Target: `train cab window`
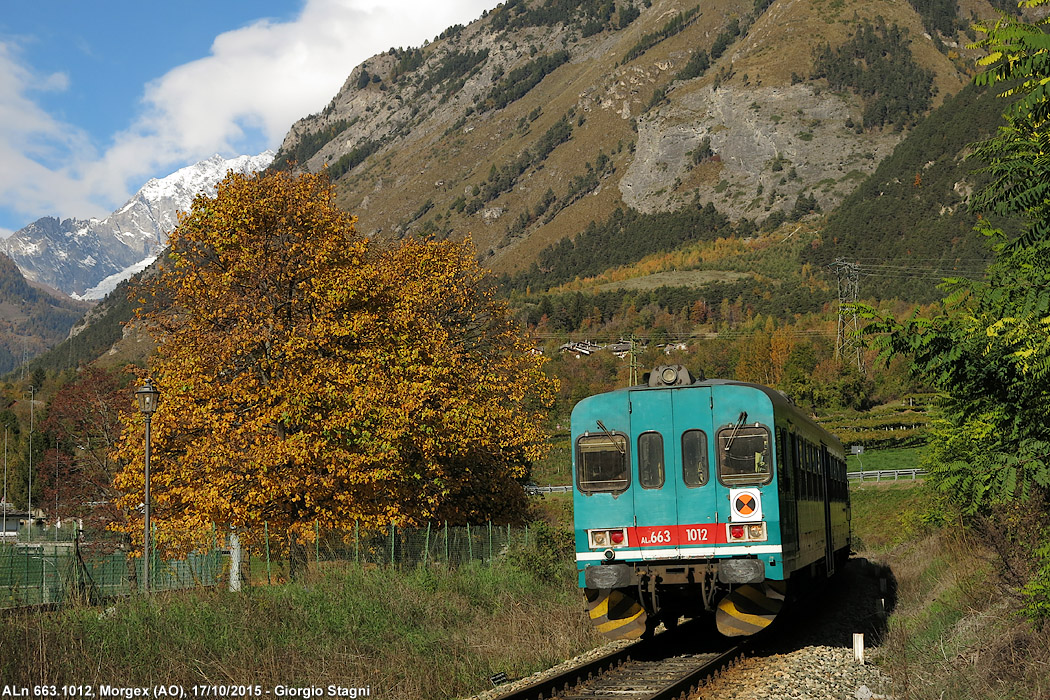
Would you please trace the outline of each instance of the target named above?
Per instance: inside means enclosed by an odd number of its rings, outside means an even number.
[[[724,483],[756,483],[768,481],[771,477],[771,459],[770,434],[768,428],[757,426],[735,426],[723,428],[718,434],[719,477]]]
[[[682,448],[683,482],[690,487],[698,487],[707,483],[709,474],[707,434],[701,430],[688,430],[682,433]]]
[[[663,438],[659,432],[644,432],[638,438],[638,457],[639,483],[644,488],[662,488],[665,479]]]
[[[620,434],[605,433],[584,435],[578,438],[576,447],[577,453],[577,484],[582,492],[609,492],[618,493],[627,490],[630,481],[628,453],[628,442],[625,436]]]

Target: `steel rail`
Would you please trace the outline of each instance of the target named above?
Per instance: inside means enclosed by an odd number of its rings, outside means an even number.
[[[498,696],[499,700],[540,700],[556,697],[558,693],[565,692],[579,683],[597,676],[617,667],[653,641],[649,640],[633,643],[580,665],[516,690],[508,694]]]
[[[728,650],[669,684],[647,699],[650,700],[673,700],[683,694],[692,694],[699,684],[706,678],[728,666],[746,650],[746,643]]]
[[[660,634],[648,640],[639,641],[552,676],[499,696],[497,700],[545,700],[567,695],[579,697],[578,686],[589,681],[596,681],[630,661],[640,666],[636,674],[643,677],[646,665],[653,666],[658,673],[666,673],[658,668],[659,664],[676,661],[681,665],[690,665],[688,657],[677,657],[672,650],[680,633],[693,625],[684,623],[680,628]],[[727,666],[748,647],[746,642],[719,653],[715,657],[700,661],[683,673],[676,673],[674,678],[667,680],[659,679],[655,691],[645,694],[629,695],[647,700],[671,700],[699,685],[700,681]],[[668,653],[662,657],[647,661],[640,657],[656,656],[659,646],[669,646]],[[596,689],[593,693],[588,693],[585,697],[602,698],[601,691]],[[609,691],[619,697],[628,697],[621,691]]]

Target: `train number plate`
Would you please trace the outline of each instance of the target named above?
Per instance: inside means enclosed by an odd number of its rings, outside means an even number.
[[[694,545],[721,544],[726,543],[726,535],[725,524],[713,523],[709,524],[695,524],[668,526],[641,526],[629,528],[628,541],[632,546],[647,547],[686,546]]]

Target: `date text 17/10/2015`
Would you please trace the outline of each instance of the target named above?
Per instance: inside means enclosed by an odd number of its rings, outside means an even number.
[[[138,698],[166,698],[182,700],[188,698],[254,698],[261,697],[314,699],[319,698],[345,698],[349,700],[372,697],[371,686],[354,687],[335,685],[322,686],[202,685],[183,686],[179,685],[123,686],[102,684],[98,685],[43,685],[29,686],[7,685],[0,686],[0,698],[23,698],[27,700],[44,700],[52,698],[116,698],[122,700],[132,700]]]

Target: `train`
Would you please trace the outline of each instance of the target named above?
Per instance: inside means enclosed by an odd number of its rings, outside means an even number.
[[[630,639],[651,635],[661,621],[668,629],[677,626],[682,618],[712,617],[719,632],[726,636],[747,636],[766,628],[792,598],[821,585],[846,563],[851,552],[851,512],[844,450],[839,440],[812,420],[783,393],[755,383],[695,377],[684,365],[663,365],[645,374],[639,385],[590,396],[577,403],[570,417],[575,543],[578,580],[592,624],[609,639]]]

